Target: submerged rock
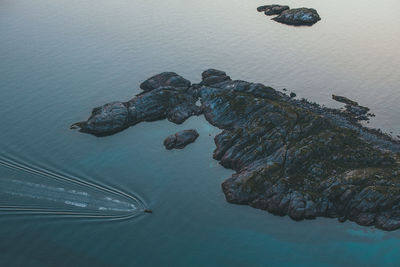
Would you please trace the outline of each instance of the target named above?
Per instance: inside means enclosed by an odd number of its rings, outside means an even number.
[[[202,82],[185,89],[173,87],[160,87],[138,95],[128,102],[114,102],[93,110],[92,114],[87,121],[75,124],[83,131],[98,135],[115,133],[139,122],[166,118],[178,124],[191,116],[203,113],[207,121],[223,131],[215,137],[216,148],[212,156],[223,166],[235,170],[235,174],[222,183],[222,188],[227,200],[232,203],[249,205],[279,215],[289,215],[293,220],[312,219],[320,216],[338,218],[342,221],[350,220],[362,225],[373,225],[384,230],[392,230],[400,228],[400,170],[399,157],[400,145],[375,131],[371,131],[362,127],[337,110],[322,108],[303,99],[297,100],[264,85],[238,80],[233,80],[222,71],[211,69],[202,73]],[[167,137],[165,143],[169,148],[190,140],[185,134]],[[201,107],[195,105],[199,97],[201,102]]]
[[[266,13],[264,14],[267,15],[278,15],[282,13],[284,11],[289,9],[289,6],[275,5],[265,5],[257,8],[257,11]]]
[[[321,20],[321,19],[319,15],[315,9],[309,8],[294,8],[296,9],[291,9],[283,11],[280,15],[272,19],[278,22],[290,25],[300,26],[302,25],[306,25],[310,26]]]
[[[176,133],[167,137],[164,141],[164,145],[168,150],[173,149],[182,149],[188,145],[188,144],[192,143],[197,139],[199,135],[196,130],[192,129],[188,130],[184,130]]]

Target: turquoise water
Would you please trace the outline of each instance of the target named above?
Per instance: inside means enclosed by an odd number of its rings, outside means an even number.
[[[155,212],[120,220],[35,213],[0,211],[0,266],[229,266],[318,266],[323,264],[330,266],[398,266],[399,260],[400,232],[385,232],[347,222],[342,224],[333,219],[323,219],[295,222],[286,217],[277,217],[256,209],[226,203],[219,184],[233,172],[220,166],[211,157],[214,147],[213,138],[219,131],[200,117],[191,118],[181,126],[164,121],[143,123],[110,137],[99,138],[69,130],[70,123],[85,119],[93,107],[115,100],[127,100],[139,92],[138,84],[150,76],[163,71],[175,71],[194,82],[199,81],[201,71],[210,67],[223,69],[234,78],[260,82],[289,91],[329,106],[337,106],[330,98],[330,93],[343,94],[369,107],[377,116],[370,124],[396,134],[400,133],[400,117],[396,114],[400,97],[400,54],[397,50],[400,43],[399,17],[400,5],[398,1],[337,1],[330,3],[318,1],[286,1],[289,5],[315,7],[323,19],[311,28],[293,28],[273,22],[254,10],[262,1],[189,1],[69,0],[5,0],[0,2],[0,159],[84,181],[86,185],[63,184],[31,173],[0,166],[0,204],[41,207],[54,211],[95,212],[104,215],[98,208],[108,204],[103,200],[107,195],[97,191],[92,185],[110,189],[113,198],[117,192],[134,197],[141,205]],[[54,189],[33,190],[32,194],[43,199],[6,194],[11,189],[18,193],[22,188],[13,188],[11,180],[48,186],[89,193],[96,197],[86,200],[91,209],[66,204],[70,195],[62,195],[62,204],[45,198],[58,197]],[[196,128],[201,135],[194,143],[180,151],[166,151],[162,144],[166,136],[180,129]]]

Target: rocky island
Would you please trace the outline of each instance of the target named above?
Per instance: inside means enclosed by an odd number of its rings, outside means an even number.
[[[189,129],[191,130],[184,130],[176,133],[167,137],[164,141],[164,145],[168,150],[173,149],[182,149],[188,145],[189,144],[194,142],[199,136],[198,132],[193,129]]]
[[[303,26],[301,25],[310,26],[321,20],[321,19],[318,13],[315,9],[311,8],[298,8],[290,9],[289,6],[275,5],[266,5],[258,7],[256,11],[263,12],[268,16],[275,15],[279,15],[271,19],[284,24],[298,26]]]
[[[222,190],[230,203],[249,205],[281,216],[288,215],[294,220],[311,219],[321,216],[353,221],[361,225],[372,226],[386,230],[394,230],[400,228],[400,143],[379,132],[362,127],[355,116],[339,110],[324,108],[314,103],[293,98],[262,84],[231,79],[224,71],[210,69],[203,72],[201,83],[193,84],[175,73],[168,72],[155,75],[141,84],[143,92],[126,102],[113,102],[93,109],[92,113],[88,120],[76,123],[70,127],[99,136],[114,134],[140,122],[167,119],[175,123],[181,123],[191,116],[203,114],[208,122],[223,131],[215,137],[216,148],[212,156],[223,166],[235,170],[236,173],[222,183]],[[196,104],[199,99],[201,106]]]

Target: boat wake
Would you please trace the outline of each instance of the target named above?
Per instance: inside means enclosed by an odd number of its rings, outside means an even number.
[[[114,220],[126,219],[138,216],[145,211],[145,203],[138,198],[117,189],[92,183],[75,177],[71,177],[51,171],[21,163],[8,159],[0,158],[0,215],[13,214],[25,214],[56,215],[65,217],[86,218],[94,218]]]

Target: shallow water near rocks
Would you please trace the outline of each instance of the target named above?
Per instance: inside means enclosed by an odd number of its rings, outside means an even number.
[[[219,184],[233,172],[220,167],[211,157],[214,148],[213,137],[220,131],[209,125],[203,117],[193,117],[180,126],[165,121],[143,123],[112,136],[99,138],[69,130],[70,123],[85,119],[93,107],[115,100],[128,100],[139,91],[138,84],[152,75],[164,71],[175,71],[193,82],[199,82],[201,71],[211,67],[225,70],[232,78],[264,83],[278,89],[286,89],[313,101],[333,107],[341,106],[330,99],[332,93],[346,96],[371,109],[377,116],[369,123],[395,135],[400,133],[400,118],[397,112],[400,99],[400,55],[397,51],[400,41],[399,17],[400,3],[394,0],[376,1],[288,1],[282,4],[317,8],[322,20],[311,27],[291,27],[274,22],[256,10],[257,6],[268,3],[260,1],[158,1],[117,1],[5,0],[0,3],[0,152],[1,159],[61,174],[137,197],[154,214],[143,214],[130,219],[109,221],[98,218],[76,218],[47,214],[12,213],[0,210],[0,266],[123,266],[136,265],[211,266],[224,265],[239,266],[294,265],[298,266],[337,265],[399,265],[400,231],[385,232],[347,222],[342,224],[333,219],[323,219],[295,222],[286,217],[277,217],[260,210],[226,203]],[[201,137],[182,150],[167,151],[162,144],[165,137],[180,130],[196,128]],[[26,184],[36,179],[31,174],[0,166],[0,179],[14,179]],[[42,198],[36,205],[66,210],[64,206]],[[7,204],[26,205],[28,200],[15,196],[14,200],[7,198]],[[35,184],[60,187],[41,180]],[[1,189],[10,188],[9,180],[5,180]],[[108,196],[98,194],[98,199]]]

